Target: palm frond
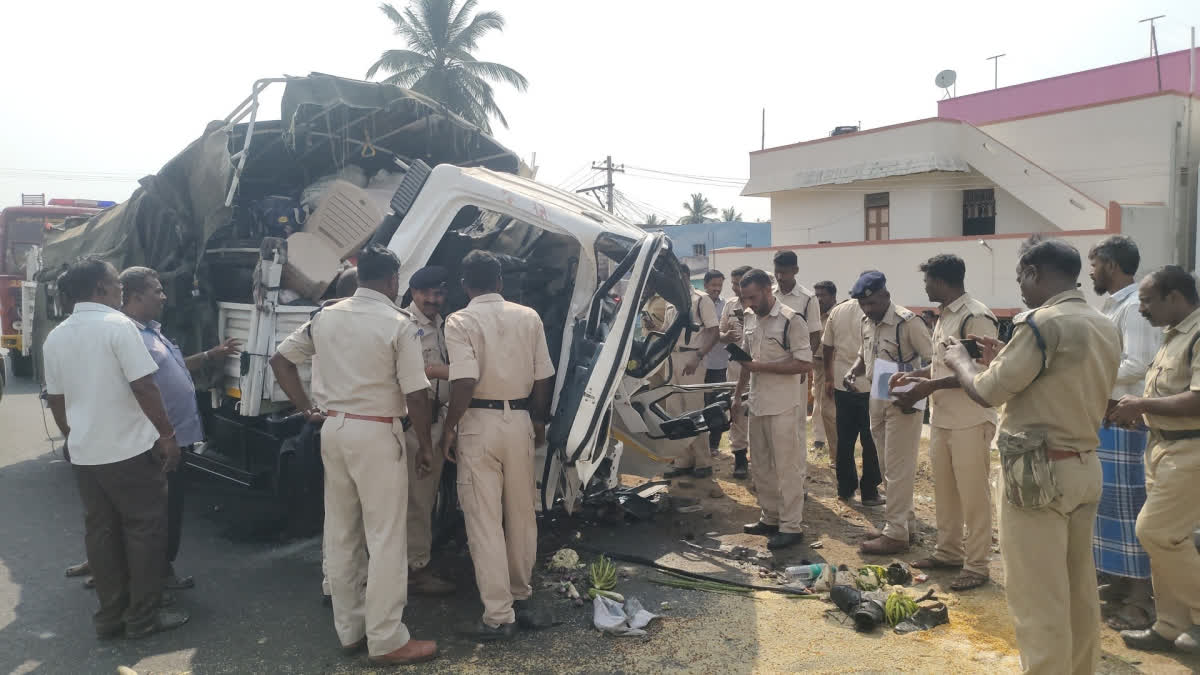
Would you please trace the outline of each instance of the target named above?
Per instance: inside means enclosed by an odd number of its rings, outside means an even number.
[[[478,3],[478,0],[465,0],[449,24],[448,34],[452,37],[458,34],[467,25],[471,15]]]
[[[399,25],[406,21],[400,11],[395,8],[391,3],[383,2],[379,7],[379,8],[393,24]]]
[[[468,61],[462,60],[460,65],[465,73],[495,81],[500,81],[509,84],[521,92],[525,92],[528,87],[528,81],[521,73],[510,67],[497,63],[472,60]]]
[[[457,33],[449,44],[450,48],[461,49],[471,51],[477,48],[478,40],[492,30],[502,31],[506,21],[499,12],[489,11],[479,13],[474,16],[470,24]]]
[[[439,50],[439,44],[427,24],[413,12],[412,7],[406,7],[404,13],[406,20],[404,24],[397,24],[396,33],[404,37],[410,46],[435,58]]]
[[[411,50],[401,49],[385,51],[377,62],[371,66],[366,75],[366,79],[370,79],[380,70],[386,73],[397,73],[411,69],[428,68],[432,65],[428,56]]]
[[[422,24],[431,38],[432,42],[442,48],[449,42],[449,26],[454,8],[455,0],[416,0],[413,4],[417,5]]]

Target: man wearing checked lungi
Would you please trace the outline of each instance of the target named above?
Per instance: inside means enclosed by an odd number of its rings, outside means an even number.
[[[1144,457],[1148,434],[1146,427],[1121,428],[1108,422],[1099,431],[1100,445],[1097,451],[1103,469],[1103,490],[1093,536],[1093,550],[1096,567],[1103,581],[1100,591],[1106,623],[1116,631],[1146,629],[1154,622],[1154,603],[1152,597],[1150,560],[1135,534],[1136,519],[1146,500]],[[1101,240],[1089,252],[1092,282],[1097,295],[1108,294],[1101,312],[1115,323],[1121,336],[1123,348],[1116,383],[1109,402],[1110,414],[1116,401],[1126,395],[1141,396],[1147,371],[1161,343],[1162,331],[1154,329],[1140,313],[1135,277],[1140,259],[1137,244],[1129,236],[1115,235]]]

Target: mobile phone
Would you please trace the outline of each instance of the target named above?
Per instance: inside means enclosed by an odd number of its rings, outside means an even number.
[[[982,358],[982,352],[976,339],[964,339],[960,341],[966,349],[971,358],[976,359]]]
[[[753,360],[752,356],[736,344],[731,343],[726,345],[726,349],[729,353],[732,360],[739,362],[747,362]]]

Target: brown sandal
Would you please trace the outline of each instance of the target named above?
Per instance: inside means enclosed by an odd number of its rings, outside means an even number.
[[[962,563],[952,563],[945,561],[939,560],[933,557],[922,559],[910,563],[911,567],[924,570],[941,569],[957,569],[962,567]]]
[[[1151,627],[1155,622],[1155,618],[1151,611],[1139,605],[1132,603],[1126,603],[1119,610],[1109,616],[1105,620],[1106,625],[1115,631],[1136,630],[1143,630]]]
[[[963,570],[957,578],[951,583],[950,588],[955,591],[964,591],[973,589],[984,585],[990,581],[989,576]]]

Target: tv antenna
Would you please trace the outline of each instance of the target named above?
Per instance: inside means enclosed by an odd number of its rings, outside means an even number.
[[[946,69],[938,73],[935,78],[935,85],[945,90],[944,100],[956,95],[956,72],[950,69]],[[950,92],[952,87],[955,89],[953,94]]]
[[[1157,75],[1158,90],[1162,91],[1161,70],[1160,56],[1157,44],[1155,21],[1164,17],[1167,15],[1160,15],[1139,20],[1139,23],[1150,22],[1150,51],[1151,57],[1155,58],[1156,71]]]
[[[1006,54],[999,54],[988,57],[984,60],[993,60],[994,66],[994,89],[998,89],[998,62],[999,58],[1006,56]]]

